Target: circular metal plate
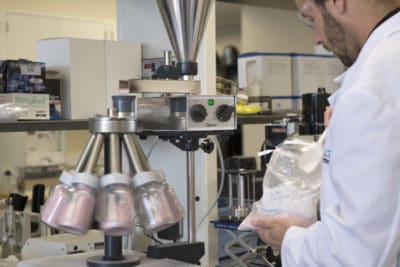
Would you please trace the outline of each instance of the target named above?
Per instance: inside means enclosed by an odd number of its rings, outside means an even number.
[[[136,118],[122,118],[102,117],[97,117],[99,118],[95,118],[89,119],[89,129],[92,134],[99,133],[134,133],[137,131],[136,128]]]
[[[95,256],[87,259],[87,266],[92,267],[126,267],[135,266],[139,264],[141,259],[137,256],[125,256],[125,259],[116,261],[107,261],[103,260],[103,256]]]
[[[197,94],[201,94],[200,81],[190,80],[151,80],[129,79],[128,84],[130,93],[178,93]]]

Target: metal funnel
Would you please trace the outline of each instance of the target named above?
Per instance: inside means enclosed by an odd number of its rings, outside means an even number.
[[[162,17],[172,46],[178,61],[177,68],[180,75],[197,75],[197,67],[196,58],[198,53],[198,49],[204,33],[208,16],[214,0],[157,0],[157,4]]]

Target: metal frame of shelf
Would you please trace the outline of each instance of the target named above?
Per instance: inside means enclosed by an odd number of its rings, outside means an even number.
[[[4,122],[0,122],[0,132],[17,132],[40,131],[52,131],[75,130],[88,130],[88,120],[84,119],[80,120],[64,120],[30,121]],[[273,114],[269,115],[239,115],[237,118],[237,125],[250,124],[255,124],[270,123],[277,120],[281,119],[285,116],[282,114]]]
[[[46,121],[28,121],[6,122],[0,122],[0,132],[19,132],[40,131],[51,131],[74,130],[84,130],[88,129],[88,120],[50,120]]]
[[[238,125],[249,124],[261,124],[272,123],[285,117],[286,114],[271,114],[267,115],[239,115],[237,118],[237,123]]]

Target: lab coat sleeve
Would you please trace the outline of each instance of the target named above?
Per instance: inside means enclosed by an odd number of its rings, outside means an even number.
[[[321,191],[321,209],[322,220],[308,228],[290,227],[285,236],[281,252],[283,267],[334,266],[374,267],[381,266],[397,266],[400,232],[399,228],[400,170],[400,91],[400,80],[394,71],[387,71],[388,64],[392,64],[392,60],[381,54],[376,56],[377,61],[371,60],[359,73],[362,79],[356,79],[336,103],[330,123],[328,135],[330,141],[331,156],[327,172],[322,179],[326,179],[330,192],[324,192],[335,195],[336,201],[324,201],[323,191]],[[398,54],[390,57],[397,57],[396,62],[400,62]]]

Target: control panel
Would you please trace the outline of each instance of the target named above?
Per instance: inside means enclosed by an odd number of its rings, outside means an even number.
[[[191,131],[203,131],[232,130],[236,129],[236,113],[235,109],[236,103],[234,96],[187,96],[187,128]]]

